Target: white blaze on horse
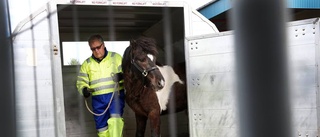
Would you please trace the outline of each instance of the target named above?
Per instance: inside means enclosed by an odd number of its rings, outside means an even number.
[[[143,137],[145,132],[146,124],[147,120],[150,119],[151,135],[154,137],[160,136],[160,115],[167,114],[171,110],[178,112],[187,109],[187,100],[185,68],[185,63],[179,64],[173,67],[169,66],[156,66],[156,60],[157,50],[155,41],[153,39],[145,37],[139,37],[138,39],[130,41],[130,46],[125,51],[124,56],[123,54],[122,68],[124,75],[124,86],[126,90],[126,101],[130,108],[135,112],[136,122],[136,137]],[[175,103],[171,106],[170,102]]]

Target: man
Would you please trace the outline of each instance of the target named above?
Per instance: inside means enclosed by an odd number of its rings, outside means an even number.
[[[124,123],[122,117],[124,105],[125,105],[124,98],[123,78],[121,76],[121,65],[122,57],[118,54],[114,52],[108,51],[105,46],[102,36],[98,35],[92,35],[88,40],[89,45],[92,52],[92,56],[87,59],[81,66],[78,77],[77,82],[77,88],[80,94],[81,94],[86,98],[92,96],[92,106],[94,114],[94,118],[99,137],[121,137]],[[103,112],[107,109],[107,110],[104,114]],[[117,83],[120,86],[116,86]]]

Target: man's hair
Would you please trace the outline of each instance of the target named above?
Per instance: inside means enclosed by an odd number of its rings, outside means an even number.
[[[104,43],[104,41],[101,35],[97,34],[93,35],[91,35],[88,40],[88,43],[89,45],[95,41],[97,41],[97,40],[101,42],[102,43]]]

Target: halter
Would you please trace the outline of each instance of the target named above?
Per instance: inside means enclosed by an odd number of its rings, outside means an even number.
[[[150,68],[144,69],[138,65],[132,56],[133,56],[132,51],[132,49],[130,49],[131,51],[131,59],[132,57],[131,64],[132,64],[139,70],[144,77],[148,77],[147,76],[149,73],[150,72],[159,68],[155,67],[155,66]]]
[[[131,62],[141,73],[145,78],[149,73],[151,71],[158,69],[157,67],[152,67],[147,69],[143,69],[136,63],[134,59],[132,59]]]

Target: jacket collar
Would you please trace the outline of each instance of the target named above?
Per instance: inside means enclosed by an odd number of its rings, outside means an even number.
[[[93,53],[91,57],[96,61],[99,63],[107,56],[108,52],[106,48],[107,47],[104,48],[105,52],[104,56],[101,60],[95,57],[94,57]]]

